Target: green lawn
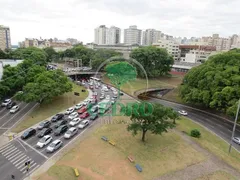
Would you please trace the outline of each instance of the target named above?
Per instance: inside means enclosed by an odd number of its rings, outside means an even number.
[[[196,179],[197,180],[236,180],[238,179],[232,176],[232,175],[227,173],[224,171],[217,171],[213,173],[208,175],[204,176],[201,177]]]
[[[180,118],[182,119],[177,122],[178,124],[177,129],[181,131],[184,131],[188,133],[193,129],[197,129],[200,130],[201,134],[202,134],[200,139],[192,138],[197,142],[204,148],[208,150],[219,157],[221,159],[222,159],[233,167],[240,171],[240,153],[239,153],[234,149],[232,149],[232,151],[230,155],[228,154],[228,150],[229,144],[228,144],[217,136],[213,134],[201,126],[186,118]]]
[[[54,177],[58,179],[56,180],[75,180],[79,179],[75,176],[73,168],[68,166],[58,165],[60,166],[52,166],[49,170],[49,175]]]
[[[66,109],[80,102],[85,99],[88,95],[88,91],[84,92],[81,92],[82,89],[86,89],[84,87],[73,84],[73,91],[57,97],[51,102],[49,103],[44,103],[34,110],[24,118],[24,120],[20,122],[17,126],[12,129],[12,132],[16,132],[16,133],[20,132],[29,127],[43,120],[48,118],[53,115]],[[76,96],[75,97],[74,92],[80,92],[80,96]]]

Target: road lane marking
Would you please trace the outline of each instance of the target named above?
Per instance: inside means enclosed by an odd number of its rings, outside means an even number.
[[[4,156],[7,158],[8,160],[8,158],[13,156],[14,155],[19,152],[21,152],[18,148],[17,150],[7,155]]]
[[[26,149],[24,145],[23,147],[23,144],[17,139],[16,138],[17,143],[18,141],[19,143],[23,148],[27,153],[27,149]]]
[[[215,129],[215,127],[209,124],[210,127],[214,129]]]
[[[37,163],[33,161],[32,162],[31,164],[30,162],[30,167],[34,167]],[[26,167],[24,167],[19,171],[23,172],[22,171],[26,170]],[[32,164],[33,163],[35,164]],[[29,169],[30,169],[30,168],[29,167]]]
[[[1,107],[3,108],[0,112],[0,113],[4,111],[5,109],[6,111],[6,107]]]
[[[13,145],[9,146],[5,148],[4,147],[1,151],[0,149],[0,153],[1,153],[7,150],[11,149],[15,147],[16,146]]]
[[[11,145],[13,144],[9,143],[4,145],[0,148],[0,153],[1,151],[1,150],[6,148],[6,147],[10,145],[13,146]]]
[[[13,162],[14,165],[22,159],[27,157],[26,156],[25,154],[24,156],[20,157],[17,161]]]
[[[5,156],[18,149],[15,147],[9,151],[7,151],[1,154],[4,156]]]
[[[23,162],[26,162],[31,158],[27,157],[15,165],[17,168],[18,169],[24,165],[26,164]],[[21,164],[22,164],[22,165],[21,166]]]
[[[25,157],[26,156],[23,152],[21,153],[9,161],[13,163],[14,162],[19,158],[20,160],[21,157]]]
[[[11,156],[7,157],[6,158],[10,161],[11,159],[15,159],[13,158],[17,156],[18,158],[18,155],[22,154],[22,151],[18,150],[18,152],[14,155],[10,157]]]
[[[29,174],[32,174],[36,169],[40,167],[40,165],[37,166],[30,171]],[[25,172],[27,171],[23,172],[23,174],[27,173]],[[31,170],[31,167],[30,168]]]
[[[6,122],[0,127],[2,127],[10,121],[22,111],[20,110]],[[29,105],[27,103],[23,108],[22,110],[24,110],[26,107],[27,106]],[[19,107],[21,103],[22,104],[21,102],[19,105]]]
[[[7,113],[0,118],[0,121],[2,119],[6,116],[10,114],[10,112]]]
[[[31,146],[25,142],[20,139],[21,143],[22,142],[33,150],[41,155],[47,159],[49,158],[42,153]]]

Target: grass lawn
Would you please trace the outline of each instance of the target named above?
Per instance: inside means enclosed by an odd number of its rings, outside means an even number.
[[[12,132],[16,132],[16,133],[20,132],[25,129],[39,122],[48,118],[53,115],[66,109],[80,102],[85,99],[88,95],[88,91],[84,92],[81,92],[82,89],[86,89],[84,87],[73,84],[73,91],[57,97],[51,102],[49,103],[44,103],[34,110],[24,118],[24,120],[19,123],[16,127],[12,129]],[[76,96],[75,97],[74,92],[80,92],[80,96]]]
[[[213,173],[202,177],[195,179],[198,180],[237,180],[237,179],[224,171],[217,171]]]
[[[140,142],[140,134],[134,137],[126,129],[126,125],[113,123],[114,124],[105,124],[77,146],[67,154],[43,175],[38,179],[43,180],[51,179],[54,176],[56,180],[62,178],[61,175],[62,171],[60,167],[68,166],[67,169],[70,167],[78,168],[81,179],[87,179],[91,180],[100,179],[122,179],[142,180],[151,179],[161,176],[161,175],[183,169],[191,165],[204,161],[207,158],[202,154],[190,146],[186,144],[184,140],[178,135],[173,132],[166,133],[161,136],[155,135],[147,134],[147,143]],[[135,164],[128,161],[127,156],[131,154],[134,158],[136,163],[141,165],[143,169],[143,173],[139,173],[134,166]],[[116,146],[113,146],[106,142],[101,140],[101,136],[105,136],[116,142]],[[127,120],[127,117],[114,117],[114,121]],[[72,170],[72,179],[74,179],[74,174]],[[70,177],[66,179],[71,179]]]
[[[217,136],[213,134],[201,126],[197,124],[186,118],[183,118],[177,122],[178,124],[177,129],[181,131],[184,131],[188,133],[193,129],[197,129],[200,130],[201,134],[201,138],[198,139],[192,138],[197,142],[204,148],[208,150],[219,157],[221,159],[222,159],[233,167],[240,171],[240,153],[239,153],[234,149],[233,148],[229,156],[228,151],[228,149],[229,145]]]
[[[130,82],[129,82],[121,87],[121,91],[122,90],[127,93],[131,95],[134,95],[134,92],[142,89],[151,88],[174,88],[178,86],[182,81],[183,76],[175,76],[171,77],[162,77],[155,79],[149,79],[148,82],[148,87],[147,84],[147,80],[145,79],[140,79],[138,78]],[[103,82],[110,83],[110,80],[107,78],[109,77],[104,76],[103,78]]]

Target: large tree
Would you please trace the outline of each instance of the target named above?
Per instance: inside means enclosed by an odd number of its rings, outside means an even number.
[[[63,94],[72,90],[72,85],[67,76],[60,70],[56,70],[52,71],[46,71],[38,75],[33,82],[26,84],[23,89],[23,93],[21,93],[17,94],[17,99],[27,102],[37,102],[42,103],[43,101],[47,102],[52,100],[55,97]]]
[[[137,103],[133,105],[132,109],[130,110],[128,109],[124,112],[131,112],[130,114],[126,113],[124,114],[126,115],[130,115],[130,119],[131,121],[127,128],[128,131],[132,131],[133,135],[136,135],[140,130],[142,133],[142,141],[146,141],[146,135],[147,131],[149,131],[153,134],[158,134],[160,135],[165,132],[168,132],[168,128],[169,130],[175,126],[171,118],[175,118],[175,120],[178,116],[178,114],[170,108],[168,108],[158,104],[153,104],[141,102],[142,103]],[[128,108],[131,108],[129,105]]]
[[[180,94],[183,100],[189,103],[196,104],[208,107],[213,108],[226,112],[231,115],[235,115],[237,103],[240,97],[240,53],[235,50],[233,51],[219,54],[212,56],[203,64],[190,70],[183,79],[183,83],[180,88]]]
[[[148,77],[152,78],[167,74],[171,69],[171,65],[172,65],[174,61],[172,56],[170,56],[166,50],[167,49],[163,49],[152,46],[147,46],[149,47],[143,47],[135,49],[131,52],[130,57],[138,61],[144,68],[148,76]],[[138,75],[141,77],[145,77],[145,75],[143,72],[142,68],[138,67],[137,69],[138,71]]]
[[[43,49],[47,56],[46,57],[47,62],[51,62],[55,60],[59,57],[58,53],[51,47],[48,47]]]

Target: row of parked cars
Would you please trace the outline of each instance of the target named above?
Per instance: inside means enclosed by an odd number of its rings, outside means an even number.
[[[17,102],[14,102],[10,99],[6,99],[2,102],[1,106],[3,107],[7,107],[5,108],[10,109],[10,113],[17,113],[15,112],[19,111],[19,106],[15,103]]]

